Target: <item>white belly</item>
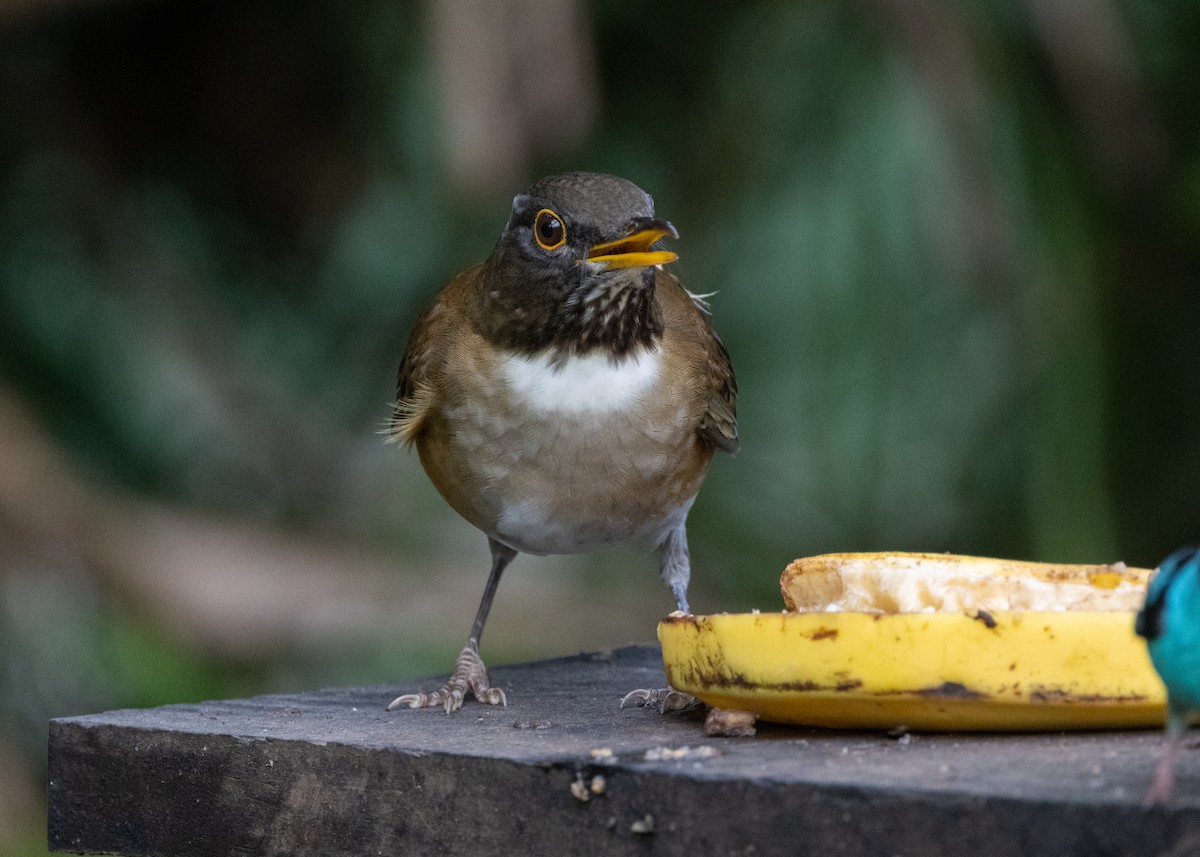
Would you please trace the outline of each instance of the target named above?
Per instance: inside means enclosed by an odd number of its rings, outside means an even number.
[[[566,518],[541,504],[524,501],[504,505],[493,537],[518,551],[535,555],[585,553],[610,547],[629,544],[658,545],[685,520],[695,497],[664,515],[635,520],[619,517],[591,518]]]

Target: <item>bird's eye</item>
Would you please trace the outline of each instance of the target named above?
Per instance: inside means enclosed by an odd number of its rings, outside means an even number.
[[[557,249],[566,243],[566,232],[565,227],[560,217],[549,209],[541,209],[536,216],[534,224],[534,235],[537,242],[542,249],[549,251]]]

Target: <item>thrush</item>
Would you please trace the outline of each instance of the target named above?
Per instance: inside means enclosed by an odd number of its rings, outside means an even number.
[[[634,542],[657,546],[661,576],[686,614],[690,568],[685,523],[715,451],[737,451],[736,383],[728,352],[713,328],[708,305],[664,268],[678,255],[661,247],[661,239],[679,237],[670,222],[656,218],[652,198],[632,182],[606,174],[577,172],[546,177],[515,197],[509,221],[487,259],[455,276],[416,323],[400,365],[391,436],[416,448],[426,473],[450,506],[488,537],[491,569],[472,628],[447,684],[432,692],[401,695],[388,706],[460,708],[468,692],[484,703],[506,705],[505,691],[491,685],[479,651],[481,636],[501,575],[517,554],[576,554]]]

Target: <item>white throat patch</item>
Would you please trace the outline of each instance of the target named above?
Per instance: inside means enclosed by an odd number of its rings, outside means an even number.
[[[582,414],[612,412],[630,407],[651,390],[659,377],[662,360],[661,351],[657,347],[614,364],[606,354],[574,356],[553,364],[548,353],[531,357],[511,355],[501,361],[502,379],[525,405],[539,411]]]

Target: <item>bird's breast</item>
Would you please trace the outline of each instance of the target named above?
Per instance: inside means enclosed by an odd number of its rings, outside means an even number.
[[[680,521],[698,490],[712,453],[697,442],[695,397],[687,378],[674,378],[663,351],[655,347],[617,362],[600,353],[557,359],[548,355],[505,354],[458,378],[459,396],[443,410],[437,440],[421,454],[432,479],[455,508],[483,531],[518,550],[533,553],[574,553],[634,541],[654,541]],[[441,447],[437,462],[426,453]]]

